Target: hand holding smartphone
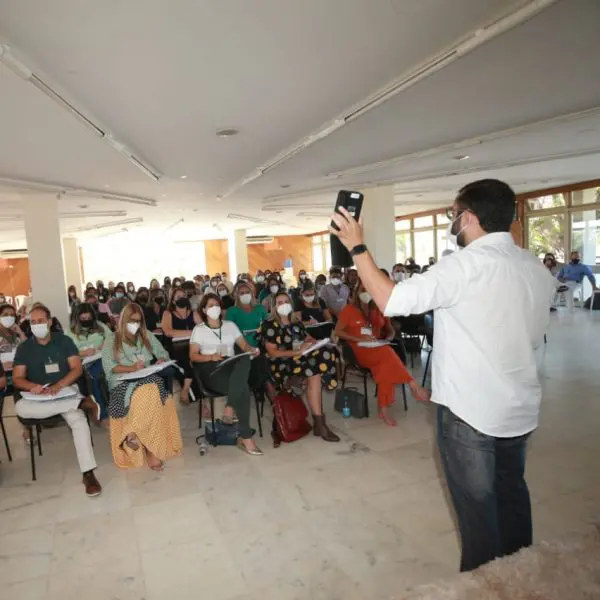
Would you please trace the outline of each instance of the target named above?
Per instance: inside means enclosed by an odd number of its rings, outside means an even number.
[[[339,190],[334,211],[340,213],[340,207],[344,208],[358,221],[360,217],[364,197],[362,193],[354,191]],[[335,235],[330,234],[331,262],[332,265],[342,267],[349,267],[353,265],[353,260],[349,252]],[[332,220],[331,227],[339,231],[339,228]]]

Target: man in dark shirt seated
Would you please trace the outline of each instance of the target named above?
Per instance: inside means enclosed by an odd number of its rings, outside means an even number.
[[[100,407],[90,396],[83,399],[79,393],[69,398],[50,400],[43,395],[55,395],[65,388],[75,386],[82,375],[82,365],[77,348],[70,338],[61,333],[50,332],[51,314],[45,305],[38,305],[30,311],[30,320],[33,336],[18,346],[13,365],[13,382],[15,389],[39,395],[39,400],[19,399],[14,407],[18,416],[25,419],[30,418],[41,419],[61,415],[71,429],[78,460],[83,476],[86,493],[89,497],[100,495],[102,489],[94,474],[96,463],[92,446],[89,426],[83,411],[84,409],[95,423],[99,423]]]

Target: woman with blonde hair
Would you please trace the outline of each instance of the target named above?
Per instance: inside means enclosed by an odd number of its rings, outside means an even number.
[[[137,379],[122,381],[118,376],[134,372],[149,366],[155,361],[161,363],[169,360],[169,355],[152,333],[147,330],[142,309],[137,303],[130,303],[123,307],[115,333],[104,343],[102,361],[110,392],[109,412],[111,444],[114,462],[120,468],[140,467],[146,462],[151,470],[163,471],[163,461],[181,453],[182,441],[179,422],[172,393],[168,390],[164,380],[158,373]]]
[[[294,376],[304,377],[307,381],[307,398],[314,424],[314,434],[329,442],[339,442],[340,438],[330,430],[326,423],[322,408],[321,390],[322,382],[331,390],[337,388],[335,354],[325,346],[307,354],[303,354],[315,341],[307,333],[301,321],[295,317],[290,296],[285,292],[280,292],[273,295],[273,304],[270,318],[262,323],[258,336],[259,342],[263,343],[271,363],[271,374],[275,382],[283,384],[287,378]]]

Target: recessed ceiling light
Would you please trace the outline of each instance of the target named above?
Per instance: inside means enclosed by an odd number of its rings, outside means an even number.
[[[181,174],[180,179],[187,179],[187,175],[182,175]]]
[[[469,159],[471,157],[468,155],[458,155],[453,157],[454,160],[461,161]]]
[[[104,184],[104,188],[108,189],[109,187],[110,189],[110,185],[108,184]]]
[[[216,131],[216,135],[220,138],[225,139],[232,137],[233,137],[239,134],[239,130],[236,128],[221,128]]]

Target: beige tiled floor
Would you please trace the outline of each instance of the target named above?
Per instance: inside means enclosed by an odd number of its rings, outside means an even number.
[[[195,407],[181,409],[186,444],[184,456],[171,462],[164,473],[117,471],[112,465],[105,433],[94,430],[99,477],[105,489],[102,497],[90,500],[84,494],[68,429],[60,428],[44,432],[45,455],[39,461],[39,481],[31,482],[27,454],[13,419],[7,419],[14,463],[3,462],[0,489],[0,599],[5,600],[62,600],[81,597],[87,600],[184,600],[206,596],[214,600],[382,599],[407,587],[455,573],[459,559],[458,543],[435,456],[432,409],[410,401],[407,415],[398,407],[399,427],[392,429],[375,420],[347,422],[328,411],[344,442],[333,446],[311,437],[275,450],[264,440],[265,457],[251,459],[234,448],[217,448],[200,458],[194,444],[196,420]],[[545,391],[541,425],[532,442],[528,466],[537,539],[553,537],[581,528],[600,515],[600,472],[598,468],[600,415],[600,315],[580,312],[554,314],[544,361]],[[4,414],[14,412],[9,402]]]

